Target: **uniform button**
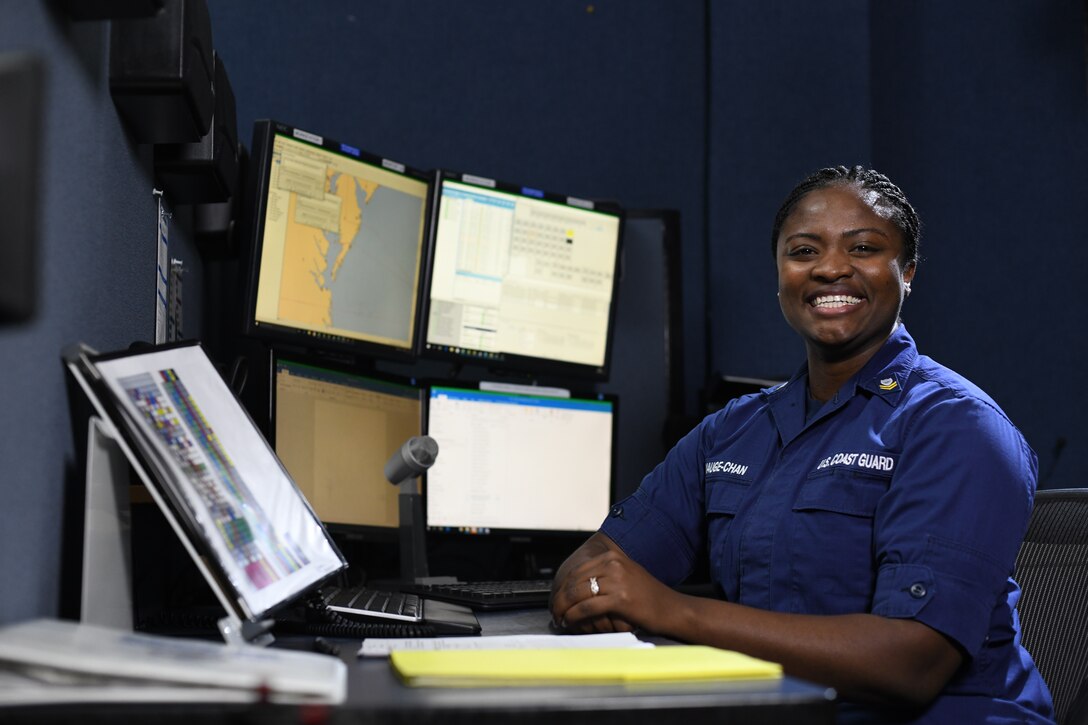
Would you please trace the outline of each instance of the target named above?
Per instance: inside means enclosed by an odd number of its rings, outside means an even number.
[[[624,511],[622,506],[618,505],[612,508],[610,514],[613,517],[623,518]]]
[[[911,585],[909,592],[910,591],[911,596],[917,599],[923,598],[927,592],[926,587],[921,583],[915,583]]]

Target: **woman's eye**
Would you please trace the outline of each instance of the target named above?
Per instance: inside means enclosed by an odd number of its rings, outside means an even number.
[[[815,250],[810,247],[798,247],[787,252],[787,256],[803,256],[813,254],[815,254]]]

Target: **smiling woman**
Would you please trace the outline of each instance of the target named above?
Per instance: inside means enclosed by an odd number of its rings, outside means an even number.
[[[714,645],[781,663],[787,673],[838,688],[842,722],[1052,722],[1051,696],[1019,638],[1015,608],[1020,590],[1009,574],[1027,523],[1036,484],[1037,457],[995,402],[971,382],[920,353],[898,317],[918,265],[919,218],[901,190],[878,171],[841,167],[818,171],[793,189],[775,219],[772,234],[782,314],[806,344],[806,359],[787,383],[733,401],[685,436],[631,496],[615,505],[599,530],[562,565],[555,578],[551,606],[554,620],[574,632],[643,629],[683,641]],[[690,575],[705,551],[718,597],[689,597],[672,588]]]
[[[872,356],[898,325],[899,313],[917,268],[917,216],[902,194],[888,199],[865,184],[875,182],[886,188],[890,182],[870,170],[837,170],[838,176],[821,172],[822,186],[811,186],[807,192],[792,200],[775,231],[775,250],[778,267],[780,305],[787,321],[804,340],[810,361],[809,389],[814,398],[823,403]]]

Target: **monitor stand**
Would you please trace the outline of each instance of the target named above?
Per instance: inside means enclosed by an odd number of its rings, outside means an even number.
[[[105,423],[94,415],[88,424],[88,437],[80,618],[85,623],[125,630],[133,630],[131,540],[131,512],[128,485],[128,463]]]
[[[268,631],[272,623],[247,621],[238,616],[226,596],[214,583],[213,577],[180,529],[180,524],[151,484],[147,473],[111,423],[96,415],[89,418],[88,430],[81,598],[81,622],[128,631],[133,630],[131,540],[131,512],[129,492],[129,470],[134,470],[145,485],[222,604],[228,615],[218,621],[218,629],[225,642],[231,645],[268,645],[274,640]]]

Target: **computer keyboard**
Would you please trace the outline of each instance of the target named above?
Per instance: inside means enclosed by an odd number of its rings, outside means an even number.
[[[406,591],[428,598],[464,605],[476,610],[487,610],[547,607],[552,583],[551,578],[537,580],[519,580],[464,582],[436,584],[417,584],[401,587]]]
[[[398,637],[477,635],[481,630],[480,624],[471,608],[444,601],[423,598],[417,594],[390,589],[361,586],[346,588],[331,586],[322,588],[316,607],[329,615],[334,625],[356,624],[368,630],[379,630],[361,636]],[[332,636],[356,636],[334,634]]]
[[[325,607],[336,612],[409,622],[419,622],[423,617],[423,609],[419,596],[411,593],[397,592],[366,588],[333,588],[325,591]]]

